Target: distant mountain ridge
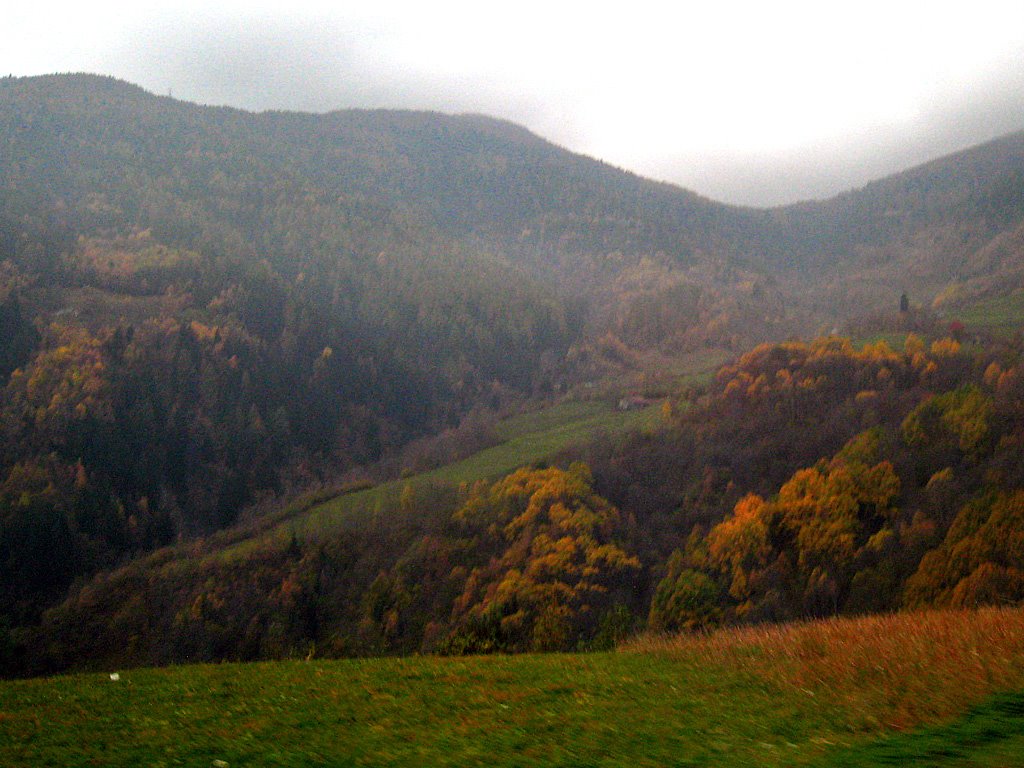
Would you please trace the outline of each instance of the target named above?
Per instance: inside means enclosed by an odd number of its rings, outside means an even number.
[[[92,147],[112,161],[132,164],[122,144],[187,174],[202,158],[212,173],[227,173],[239,153],[258,159],[261,170],[283,177],[299,192],[360,194],[357,204],[412,208],[433,228],[453,237],[483,239],[505,251],[550,262],[552,250],[571,253],[611,252],[665,254],[683,265],[707,258],[724,259],[758,271],[833,267],[837,260],[854,268],[898,259],[897,253],[925,231],[956,229],[960,242],[941,240],[936,260],[949,259],[953,247],[974,249],[1024,217],[1024,131],[925,164],[830,199],[769,209],[749,209],[718,203],[672,185],[653,182],[557,147],[517,125],[485,116],[385,110],[342,110],[321,115],[283,112],[249,113],[225,107],[201,107],[146,93],[141,87],[90,74],[4,80],[2,108],[6,136],[5,171],[18,154],[46,149],[55,139],[70,159]],[[36,143],[12,142],[19,110],[53,131],[35,134]],[[65,180],[77,179],[76,190],[101,179],[65,173]],[[100,143],[108,140],[122,153]]]

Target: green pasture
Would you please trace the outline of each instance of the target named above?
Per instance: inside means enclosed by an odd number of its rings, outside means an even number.
[[[123,671],[115,682],[108,673],[0,683],[0,765],[9,766],[426,766],[763,766],[1012,766],[1024,758],[1024,696],[1003,695],[949,724],[893,737],[882,724],[818,699],[811,691],[764,681],[741,665],[717,664],[691,656],[622,652],[585,654],[451,658],[431,657],[216,665]]]
[[[502,442],[449,465],[378,485],[372,488],[340,496],[313,507],[305,514],[285,524],[298,535],[315,536],[365,521],[363,517],[389,498],[398,496],[406,485],[458,484],[498,478],[522,466],[547,459],[575,444],[581,443],[603,433],[612,434],[635,429],[654,428],[660,419],[660,410],[656,405],[637,410],[621,411],[603,401],[571,401],[542,410],[513,417],[499,423],[496,431]]]
[[[1019,291],[1006,295],[988,298],[971,304],[952,315],[950,319],[958,319],[969,328],[976,327],[1000,333],[1012,333],[1018,331],[1024,324],[1024,292]]]

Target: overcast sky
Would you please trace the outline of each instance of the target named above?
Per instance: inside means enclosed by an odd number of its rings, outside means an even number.
[[[98,1],[87,3],[21,3],[5,12],[0,34],[0,74],[26,75],[84,70],[116,76],[179,99],[246,108],[324,111],[349,107],[388,107],[481,112],[511,119],[572,150],[730,202],[767,205],[832,194],[945,153],[1024,128],[1024,1],[978,0],[968,3],[876,1],[620,2],[605,10],[596,2],[377,2],[221,2],[216,9],[192,0],[169,3]]]

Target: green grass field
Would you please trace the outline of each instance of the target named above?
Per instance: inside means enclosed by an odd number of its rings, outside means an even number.
[[[659,404],[637,410],[620,411],[612,403],[615,398],[607,397],[599,399],[576,399],[504,419],[494,427],[499,443],[451,464],[403,478],[340,493],[332,498],[301,497],[271,515],[212,535],[205,540],[178,548],[165,548],[141,559],[139,564],[169,572],[193,565],[189,561],[212,559],[222,562],[242,559],[265,545],[284,546],[294,537],[307,540],[321,540],[347,530],[365,528],[377,512],[398,499],[406,486],[455,485],[495,479],[520,467],[552,458],[573,445],[583,443],[600,434],[619,434],[638,429],[656,429],[662,418]],[[713,351],[675,359],[668,373],[680,382],[694,384],[707,381],[724,353]]]
[[[661,419],[661,409],[656,405],[640,410],[619,411],[611,404],[623,393],[621,381],[616,384],[616,394],[596,399],[576,399],[501,420],[494,429],[500,442],[464,459],[438,468],[312,503],[300,503],[284,508],[277,516],[257,522],[251,529],[233,529],[210,536],[206,549],[215,557],[223,559],[242,556],[269,540],[286,541],[294,537],[317,540],[351,528],[365,526],[377,510],[399,497],[406,485],[421,486],[441,484],[456,485],[497,478],[520,467],[551,458],[575,444],[583,443],[600,434],[620,434],[631,430],[656,428]],[[657,365],[662,376],[673,382],[670,391],[678,391],[681,387],[705,385],[728,355],[720,350],[707,350],[669,358],[658,358]],[[606,387],[602,382],[595,390]]]
[[[0,683],[0,764],[7,766],[224,766],[687,766],[1011,766],[1024,764],[1024,696],[1012,692],[1024,690],[1024,610],[916,614],[725,632],[707,637],[641,640],[617,652],[456,658],[425,657],[219,665],[124,671],[116,682],[106,673]]]
[[[1019,291],[1006,295],[985,299],[972,304],[955,313],[955,319],[958,319],[968,327],[982,328],[999,333],[1012,333],[1021,329],[1024,324],[1024,292]]]
[[[302,515],[286,523],[289,531],[301,536],[314,537],[326,535],[350,525],[362,525],[369,514],[386,498],[398,496],[406,485],[449,484],[455,485],[496,478],[519,467],[549,458],[572,445],[583,442],[601,433],[616,433],[634,429],[653,428],[658,422],[661,414],[656,406],[640,410],[620,411],[601,401],[571,401],[543,410],[514,417],[500,422],[496,431],[502,442],[454,463],[409,477],[384,483],[373,488],[340,496],[313,507]]]
[[[830,755],[827,764],[839,768],[867,768],[873,766],[914,766],[918,768],[939,768],[943,766],[971,766],[977,768],[1007,768],[1024,764],[1024,692],[1003,693],[971,709],[968,714],[952,722],[908,734],[887,737]]]
[[[269,540],[288,541],[294,536],[304,539],[319,540],[347,529],[364,527],[387,501],[397,499],[407,484],[415,487],[442,484],[456,485],[497,478],[522,466],[547,459],[575,444],[581,443],[602,433],[614,434],[636,429],[654,429],[662,418],[657,404],[641,410],[619,411],[604,400],[566,401],[548,408],[512,417],[499,422],[495,430],[501,442],[454,463],[442,467],[340,495],[293,512],[285,510],[276,523],[264,521],[256,531],[230,530],[211,536],[207,547],[217,559],[239,558]]]

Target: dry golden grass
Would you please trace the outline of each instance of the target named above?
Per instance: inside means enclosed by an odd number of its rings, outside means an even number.
[[[839,708],[866,731],[882,726],[901,730],[954,717],[996,692],[1024,689],[1024,608],[987,608],[976,610],[941,610],[729,629],[698,636],[640,636],[622,647],[622,652],[684,655],[709,666],[739,666],[746,672],[778,687],[818,698],[822,706]]]

